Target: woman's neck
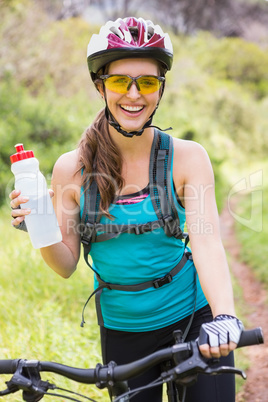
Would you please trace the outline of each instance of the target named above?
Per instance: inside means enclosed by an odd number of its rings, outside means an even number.
[[[111,137],[120,151],[122,156],[122,169],[121,174],[124,181],[124,186],[117,195],[123,195],[133,193],[139,191],[147,185],[149,181],[149,166],[151,150],[154,136],[154,128],[146,128],[141,136],[134,136],[131,138],[125,137],[114,129],[110,131]]]
[[[110,134],[114,142],[120,151],[122,155],[123,159],[127,159],[134,160],[139,158],[146,154],[150,153],[153,140],[154,136],[154,128],[149,128],[145,129],[141,136],[125,137],[112,127],[109,127]]]

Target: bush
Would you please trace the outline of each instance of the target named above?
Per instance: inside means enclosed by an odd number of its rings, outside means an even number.
[[[0,27],[3,45],[0,50],[0,76],[3,82],[2,87],[0,137],[3,141],[0,155],[4,168],[0,180],[5,182],[6,172],[10,170],[9,155],[20,134],[20,141],[37,152],[45,172],[51,171],[52,166],[58,155],[74,146],[83,130],[91,121],[93,115],[102,105],[90,80],[86,64],[86,48],[90,34],[98,29],[78,18],[61,21],[51,21],[31,0],[13,1],[13,8],[0,6],[4,16],[3,23]],[[174,52],[174,63],[172,71],[168,73],[164,98],[153,122],[163,128],[173,126],[173,136],[199,142],[206,148],[211,158],[220,188],[224,188],[221,172],[222,166],[226,162],[237,165],[254,158],[266,157],[268,144],[268,124],[267,113],[268,91],[267,86],[268,54],[256,45],[234,38],[217,39],[208,33],[201,33],[191,37],[181,37],[173,36]],[[0,198],[3,198],[4,182],[0,189]]]
[[[0,144],[1,142],[0,155],[1,170],[0,177],[0,202],[1,204],[13,185],[13,177],[10,171],[10,161],[9,156],[15,152],[14,145],[18,143],[23,143],[26,149],[32,149],[40,162],[40,168],[45,175],[49,175],[56,160],[61,154],[75,148],[81,134],[92,118],[98,105],[89,105],[82,96],[78,99],[73,98],[70,100],[54,96],[49,97],[44,95],[40,95],[36,98],[32,97],[28,90],[22,86],[18,86],[16,82],[13,78],[8,77],[0,86],[1,95],[0,100]],[[77,108],[79,108],[79,114],[77,114]]]
[[[88,41],[94,28],[81,19],[77,18],[60,21],[51,21],[44,11],[38,7],[37,2],[23,0],[23,4],[14,8],[4,8],[0,3],[0,11],[4,13],[3,22],[0,27],[0,35],[2,42],[0,50],[0,79],[7,73],[11,74],[17,82],[27,87],[35,97],[41,92],[47,91],[47,86],[53,85],[58,95],[67,97],[80,92],[81,88],[89,93],[90,98],[96,97],[96,91],[90,83],[90,76],[87,68],[86,53]]]
[[[252,188],[250,192],[246,193],[238,199],[238,204],[235,212],[247,222],[252,222],[252,228],[250,225],[246,226],[237,220],[235,225],[238,238],[241,244],[241,249],[240,258],[252,268],[256,276],[265,286],[268,290],[267,259],[267,247],[268,227],[267,223],[268,219],[268,179],[267,181],[268,165],[267,164],[261,164],[261,169],[257,169],[262,171],[262,183],[258,183],[258,186]]]
[[[199,68],[216,78],[222,80],[230,80],[238,83],[246,88],[258,99],[268,95],[268,55],[267,51],[256,44],[246,41],[240,38],[226,38],[218,39],[208,33],[203,32],[194,37],[184,38],[181,42],[185,41],[188,50],[194,59],[195,63],[198,63]],[[181,50],[184,52],[184,43]],[[180,47],[177,51],[181,52]]]

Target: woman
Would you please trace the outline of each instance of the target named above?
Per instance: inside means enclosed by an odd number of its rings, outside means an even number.
[[[88,46],[88,64],[92,80],[105,102],[105,107],[84,134],[77,150],[62,155],[56,163],[53,172],[54,204],[63,235],[63,242],[41,249],[41,254],[47,264],[60,275],[67,278],[75,271],[80,253],[80,228],[85,228],[82,239],[85,244],[85,259],[90,249],[96,281],[96,300],[104,364],[112,360],[120,364],[134,360],[173,343],[173,330],[181,329],[187,341],[199,337],[200,350],[206,358],[219,357],[224,365],[233,365],[233,352],[239,340],[242,324],[235,316],[232,288],[225,254],[220,237],[218,214],[215,201],[213,172],[207,153],[198,143],[173,138],[150,124],[164,91],[166,72],[171,69],[173,53],[169,36],[151,22],[133,18],[108,22],[97,35],[93,35]],[[234,377],[229,376],[201,377],[187,392],[187,402],[235,401]],[[10,195],[14,227],[21,225],[28,210],[18,208],[27,201],[15,189]],[[156,367],[130,382],[131,389],[145,384],[159,377],[160,368]],[[132,401],[162,401],[161,386],[139,393]],[[192,255],[183,238],[185,216],[191,244]]]

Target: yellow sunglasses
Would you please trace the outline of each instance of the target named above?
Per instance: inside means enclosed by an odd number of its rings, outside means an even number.
[[[103,80],[105,87],[110,90],[117,93],[123,94],[127,93],[130,89],[133,83],[134,82],[139,92],[144,95],[153,93],[159,90],[166,78],[152,75],[141,75],[137,77],[132,77],[128,75],[117,75],[101,75],[99,78]]]

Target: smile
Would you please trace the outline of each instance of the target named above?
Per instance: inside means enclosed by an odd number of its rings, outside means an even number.
[[[133,106],[125,105],[121,105],[121,107],[122,109],[127,111],[130,112],[137,112],[141,111],[144,107],[145,106]]]

